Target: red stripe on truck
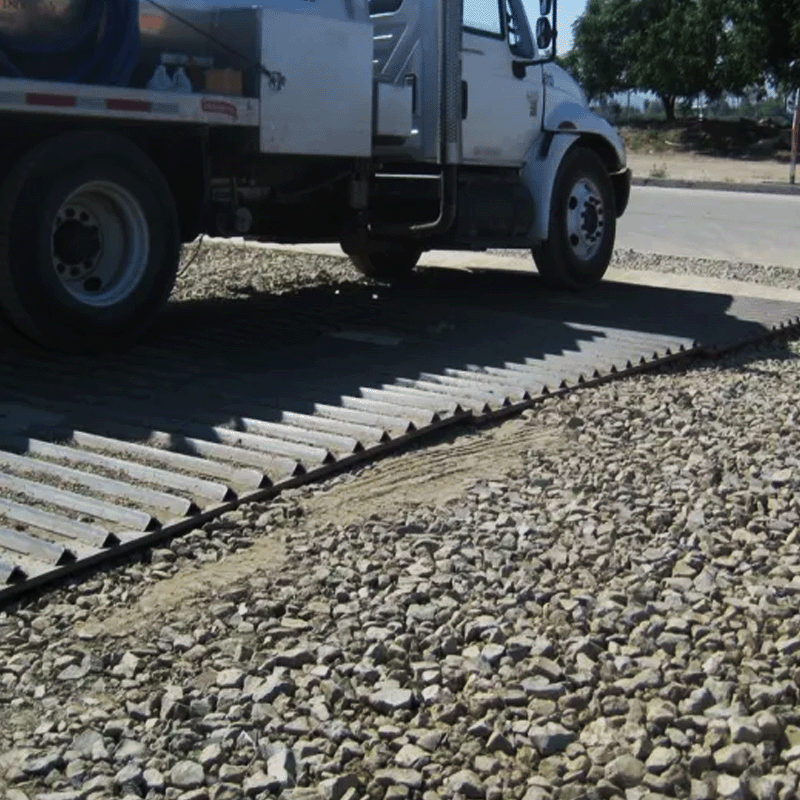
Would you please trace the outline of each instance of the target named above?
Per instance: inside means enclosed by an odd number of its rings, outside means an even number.
[[[55,94],[27,93],[25,96],[25,101],[27,105],[41,106],[72,107],[77,105],[77,96]]]

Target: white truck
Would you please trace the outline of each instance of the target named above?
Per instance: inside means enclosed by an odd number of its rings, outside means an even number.
[[[600,282],[612,255],[617,219],[626,209],[631,185],[624,146],[614,128],[590,111],[580,87],[555,62],[555,0],[543,0],[532,32],[521,0],[53,0],[10,0],[0,11],[0,308],[14,326],[46,348],[77,352],[127,345],[141,335],[166,303],[175,281],[181,246],[205,233],[284,243],[338,242],[363,274],[391,282],[409,274],[427,249],[530,248],[536,268],[549,285],[579,290]]]

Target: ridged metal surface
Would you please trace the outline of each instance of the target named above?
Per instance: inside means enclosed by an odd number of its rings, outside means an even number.
[[[7,331],[0,331],[0,601],[72,570],[197,525],[245,500],[253,499],[374,457],[377,453],[452,423],[497,417],[527,407],[545,394],[608,379],[705,349],[723,349],[797,327],[800,305],[611,283],[581,297],[544,291],[533,277],[514,275],[468,275],[431,270],[402,291],[353,285],[303,290],[285,295],[174,304],[148,342],[124,354],[98,358],[57,357],[37,352]]]

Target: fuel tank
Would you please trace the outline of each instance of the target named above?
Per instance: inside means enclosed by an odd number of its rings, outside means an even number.
[[[86,16],[89,5],[87,0],[0,0],[0,34],[10,38],[45,44],[52,39],[77,33]]]
[[[162,64],[170,76],[181,66],[189,77],[194,91],[204,91],[209,80],[207,71],[211,70],[212,89],[224,90],[227,81],[229,93],[258,97],[262,73],[259,66],[262,55],[261,9],[298,14],[298,20],[305,15],[350,21],[368,22],[366,0],[341,0],[322,2],[315,0],[161,0],[155,5],[147,0],[116,0],[122,2],[138,3],[139,37],[138,63],[130,82],[130,86],[145,87]],[[63,49],[93,25],[97,27],[110,0],[0,0],[0,48],[7,50],[30,77],[47,77],[48,62],[52,62],[52,71],[57,71],[59,58],[63,60]],[[15,43],[22,43],[25,49],[39,51],[34,55],[21,55],[12,48]]]
[[[145,0],[0,0],[0,56],[13,51],[13,42],[23,42],[34,56],[32,68],[46,72],[54,52],[82,39],[85,57],[91,58],[92,37],[85,34],[90,26],[100,27],[109,14],[120,14],[120,9],[131,9],[130,19],[139,22],[132,51],[136,61],[126,79],[128,87],[251,97],[260,102],[259,149],[264,154],[359,158],[372,156],[374,31],[365,0],[249,0]],[[24,76],[57,79],[24,71]],[[222,100],[219,107],[236,109]]]

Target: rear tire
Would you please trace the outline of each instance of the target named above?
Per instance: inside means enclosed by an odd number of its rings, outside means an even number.
[[[13,325],[32,340],[47,348],[68,352],[99,351],[131,343],[144,332],[164,306],[175,283],[180,254],[180,233],[177,213],[169,187],[157,167],[141,150],[125,139],[110,133],[78,132],[61,135],[35,146],[10,173],[0,191],[0,306]]]
[[[608,268],[613,254],[616,228],[616,217],[613,187],[604,165],[594,151],[581,147],[575,147],[565,155],[558,171],[552,196],[548,240],[532,248],[532,253],[539,275],[549,286],[578,290],[590,288],[600,283]]]
[[[348,253],[354,266],[362,275],[376,280],[393,283],[402,281],[410,276],[417,264],[422,254],[422,249],[411,243],[399,241],[378,241],[372,240],[365,243],[360,243],[352,248]]]

